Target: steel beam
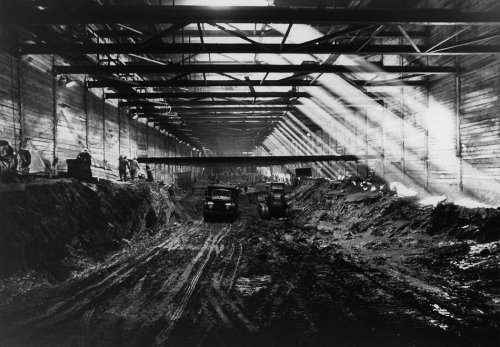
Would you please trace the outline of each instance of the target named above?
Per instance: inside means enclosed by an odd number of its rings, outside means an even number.
[[[272,100],[259,102],[258,100],[255,104],[250,103],[252,102],[244,103],[240,101],[220,100],[192,101],[187,103],[183,103],[169,102],[169,106],[166,108],[174,107],[174,108],[182,106],[196,107],[207,106],[255,106],[253,107],[260,105],[264,106],[273,105],[289,105],[291,102],[297,102],[293,100],[291,101],[286,99],[282,100],[281,99],[277,100]],[[158,112],[162,111],[162,108],[155,108],[155,106],[149,106],[143,103],[137,102],[120,102],[119,107],[142,107],[139,109],[135,108],[131,108],[129,111],[132,113],[137,112],[144,112],[149,111]],[[156,107],[165,106],[163,105],[156,105]],[[173,113],[176,110],[172,110]]]
[[[194,116],[183,117],[179,119],[174,119],[164,120],[163,118],[153,117],[148,117],[148,121],[149,120],[163,124],[169,124],[172,122],[179,122],[177,121],[186,122],[209,122],[232,121],[252,122],[269,121],[276,121],[282,118],[274,116],[272,117],[268,116],[264,116],[252,115],[254,116],[238,117],[202,117],[204,116],[192,117]]]
[[[298,10],[294,8],[272,7],[218,7],[176,6],[174,11],[170,6],[106,6],[73,4],[64,8],[51,8],[40,10],[33,6],[28,6],[16,1],[6,1],[2,1],[1,23],[11,25],[67,25],[71,24],[150,23],[260,23],[331,24],[411,25],[500,25],[500,17],[497,12],[460,12],[455,10],[441,9],[363,9],[354,11],[348,10],[320,9],[302,8]]]
[[[237,87],[235,86],[248,87],[249,85],[256,86],[297,86],[301,87],[322,86],[320,83],[315,83],[311,84],[311,81],[303,80],[267,80],[266,81],[252,80],[239,81],[233,80],[207,80],[206,82],[201,80],[184,80],[172,82],[159,80],[141,81],[134,81],[134,87],[162,87],[166,88],[175,87],[209,87],[228,86]],[[356,80],[353,83],[360,86],[376,86],[380,87],[387,86],[395,86],[399,87],[410,86],[425,86],[425,81],[409,81],[405,82],[399,81],[378,81]],[[86,85],[87,88],[117,88],[126,86],[130,86],[130,83],[117,81],[100,80],[102,81],[88,81]]]
[[[321,156],[277,156],[255,157],[138,157],[138,163],[161,164],[179,165],[190,166],[249,166],[254,165],[258,166],[281,165],[299,163],[322,162],[355,161],[383,159],[381,155],[325,155]]]
[[[255,97],[252,93],[244,92],[182,92],[178,93],[135,93],[137,94],[129,93],[105,93],[105,99],[148,99],[165,98],[169,99],[190,98],[197,98],[201,99],[210,98],[234,98],[232,97],[243,98],[263,97],[282,98],[311,97],[310,93],[300,92],[261,92],[255,93]]]
[[[209,107],[185,108],[173,107],[171,112],[175,112],[180,114],[189,113],[201,113],[224,112],[284,112],[289,111],[294,107],[266,107],[268,106],[260,107],[248,107],[242,106],[244,107]],[[134,113],[140,113],[142,110],[135,110]]]
[[[93,75],[104,74],[119,74],[123,73],[154,74],[171,73],[169,74],[190,73],[236,73],[240,72],[245,73],[264,73],[268,72],[273,73],[371,73],[375,74],[386,73],[438,74],[456,74],[456,67],[442,66],[387,66],[377,69],[364,68],[360,66],[326,65],[263,65],[234,65],[133,65],[127,66],[123,65],[111,66],[53,66],[53,74],[89,74]]]
[[[95,30],[93,33],[102,38],[129,37],[150,37],[154,35],[149,32],[140,33],[129,30],[109,30],[105,29],[103,30]],[[219,30],[204,29],[204,37],[228,37],[231,35]],[[379,33],[376,37],[385,38],[401,38],[403,37],[401,33],[397,31],[385,31]],[[273,29],[264,32],[264,37],[269,38],[283,38],[283,33]],[[425,38],[429,35],[424,31],[407,31],[407,34],[414,38]],[[239,30],[239,32],[250,38],[253,37],[259,38],[261,35],[257,34],[252,30]],[[194,36],[198,35],[197,29],[184,29],[183,33],[185,37]],[[362,33],[354,35],[359,38],[368,37],[369,35]],[[353,37],[354,36],[346,33],[340,38],[349,37]],[[176,34],[177,38],[181,35]]]
[[[341,44],[336,45],[324,44],[303,45],[297,44],[285,44],[280,52],[281,44],[261,44],[257,45],[243,44],[236,44],[160,43],[152,43],[146,46],[139,44],[80,44],[68,43],[20,44],[20,51],[22,55],[35,54],[66,54],[70,53],[89,54],[130,54],[140,52],[146,54],[200,54],[204,53],[231,54],[237,53],[266,54],[272,53],[281,54],[346,54],[369,55],[377,54],[392,55],[408,54],[422,56],[449,55],[492,54],[500,54],[500,45],[474,45],[475,41],[471,40],[452,50],[441,52],[422,45],[417,46],[418,52],[410,45],[382,45],[372,44],[364,46],[363,45]]]
[[[144,116],[153,117],[162,117],[161,119],[181,120],[187,117],[204,117],[204,114],[189,114],[191,115],[181,117],[169,114],[147,112],[143,114]],[[250,115],[246,114],[224,113],[219,113],[216,115],[206,116],[212,118],[216,116],[216,117],[227,116],[236,116],[240,115],[240,117],[250,117]],[[270,112],[263,114],[259,114],[256,116],[274,116],[278,117],[283,115],[283,112],[274,113]],[[175,118],[166,118],[168,117],[177,117]]]

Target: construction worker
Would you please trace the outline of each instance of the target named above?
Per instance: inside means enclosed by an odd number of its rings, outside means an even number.
[[[150,165],[146,165],[146,171],[147,177],[146,181],[149,182],[154,182],[154,179],[152,169],[148,166]]]
[[[130,164],[130,172],[131,180],[134,181],[137,176],[137,172],[140,171],[140,167],[136,157],[134,157]]]
[[[78,162],[78,175],[80,179],[92,179],[91,163],[91,159],[92,157],[89,152],[87,148],[85,148],[78,154],[77,158]]]
[[[126,155],[121,155],[119,158],[119,173],[120,181],[126,182],[127,170],[127,168],[130,172],[130,165]]]

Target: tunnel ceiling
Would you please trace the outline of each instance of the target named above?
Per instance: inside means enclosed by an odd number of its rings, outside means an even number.
[[[362,0],[278,0],[230,1],[231,4],[256,6],[226,7],[200,6],[225,1],[158,0],[3,0],[2,22],[16,28],[22,39],[18,47],[22,55],[56,54],[64,58],[68,65],[54,67],[54,74],[67,76],[86,75],[86,88],[104,88],[106,99],[118,99],[120,107],[127,108],[133,118],[145,118],[159,128],[213,155],[226,156],[239,156],[250,153],[283,121],[291,115],[314,130],[315,124],[296,107],[300,100],[314,95],[314,87],[320,87],[319,78],[325,74],[336,74],[379,103],[383,103],[383,97],[372,91],[378,87],[399,86],[423,86],[427,75],[456,73],[455,67],[427,65],[420,60],[430,55],[470,55],[500,53],[499,47],[483,43],[500,32],[463,41],[454,40],[456,34],[430,46],[428,39],[430,27],[437,25],[453,25],[457,33],[478,25],[500,25],[500,18],[496,12],[473,13],[456,11],[452,9],[416,9],[418,1]],[[381,58],[388,55],[399,57],[402,63],[386,66]],[[357,100],[343,97],[341,101],[348,107],[357,107]],[[360,65],[343,65],[340,56],[346,56]],[[377,71],[371,70],[366,67],[377,66]],[[339,96],[331,95],[338,102]]]

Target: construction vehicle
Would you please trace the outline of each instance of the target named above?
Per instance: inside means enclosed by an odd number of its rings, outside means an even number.
[[[262,219],[269,219],[272,217],[291,217],[292,211],[287,202],[285,198],[285,183],[281,182],[268,182],[266,185],[266,195],[263,197],[259,197],[258,212]]]
[[[227,185],[219,185],[208,185],[205,194],[205,201],[203,210],[204,212],[204,221],[206,222],[218,217],[228,219],[232,222],[235,222],[238,212],[238,202],[239,192],[237,186]]]

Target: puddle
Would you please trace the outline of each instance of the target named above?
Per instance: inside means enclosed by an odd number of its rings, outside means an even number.
[[[252,278],[248,278],[242,277],[238,279],[235,285],[235,289],[241,294],[245,296],[250,296],[266,288],[271,281],[271,275],[265,275],[263,276],[257,276]]]

